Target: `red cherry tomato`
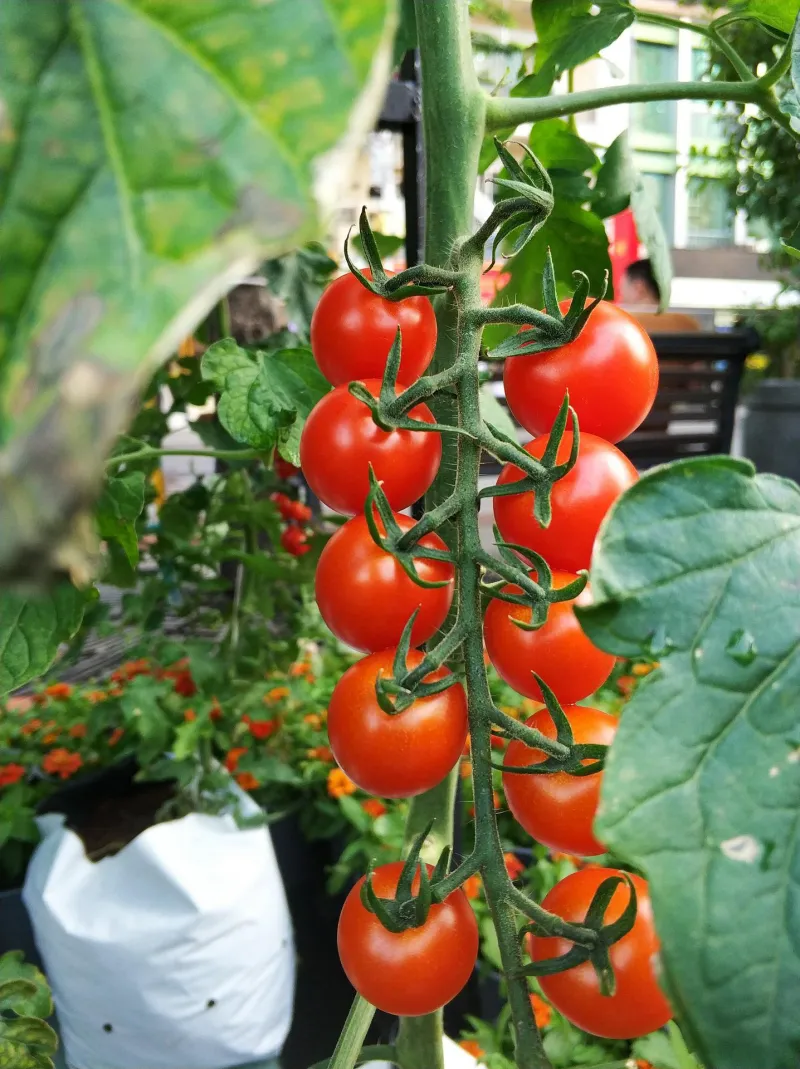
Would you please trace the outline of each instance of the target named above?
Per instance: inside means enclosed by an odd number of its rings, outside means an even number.
[[[280,541],[283,548],[289,553],[294,556],[301,556],[310,551],[311,547],[307,543],[307,535],[303,530],[293,525],[286,528],[281,534]]]
[[[578,417],[581,433],[590,433],[615,443],[630,435],[645,419],[655,400],[659,376],[657,355],[648,334],[630,314],[610,302],[601,301],[592,312],[578,337],[560,348],[541,354],[508,358],[504,365],[504,387],[508,405],[518,422],[533,435],[542,435],[550,431],[566,392]],[[568,311],[569,300],[560,304],[562,312]]]
[[[419,378],[430,364],[436,344],[437,326],[432,305],[427,297],[413,297],[400,301],[390,301],[375,295],[360,283],[356,276],[348,273],[334,280],[324,292],[313,314],[310,329],[312,352],[322,373],[334,386],[364,378],[382,378],[388,355],[399,327],[401,331],[402,352],[398,381],[407,385]],[[369,270],[363,273],[371,278]]]
[[[300,469],[286,460],[279,456],[276,456],[274,462],[274,469],[279,478],[283,480],[287,480],[293,476],[299,473]]]
[[[589,568],[594,542],[603,518],[619,496],[639,478],[636,469],[616,447],[595,435],[580,433],[579,457],[573,469],[552,487],[552,523],[545,529],[533,518],[534,492],[529,492],[493,498],[495,520],[504,539],[533,549],[542,555],[552,567],[572,571]],[[507,464],[498,479],[498,486],[511,483],[523,477],[523,472],[515,465]],[[550,436],[544,436],[526,444],[525,449],[533,457],[541,460]],[[566,432],[559,446],[557,460],[560,464],[569,458],[573,437],[572,432]]]
[[[529,624],[532,614],[530,608],[493,599],[488,605],[484,619],[484,640],[490,660],[503,679],[519,693],[539,701],[544,699],[532,673],[536,672],[554,692],[562,704],[572,704],[592,694],[609,676],[615,663],[615,657],[596,648],[583,631],[574,612],[574,606],[589,601],[589,593],[585,590],[575,601],[553,603],[550,607],[546,623],[536,631],[521,630],[512,620],[519,619]],[[553,572],[553,586],[560,588],[577,578],[574,574]],[[511,593],[521,593],[517,585],[507,585],[504,590]]]
[[[660,944],[656,933],[647,882],[637,875],[630,875],[637,893],[637,916],[632,930],[610,947],[610,957],[616,979],[616,990],[613,996],[602,996],[597,977],[589,961],[563,972],[539,978],[544,995],[564,1016],[579,1028],[594,1035],[614,1039],[628,1039],[638,1037],[664,1027],[672,1016],[671,1008],[657,981],[656,969]],[[587,867],[566,877],[553,888],[542,902],[543,907],[568,921],[579,923],[584,921],[595,891],[606,878],[621,874],[616,870],[597,867]],[[534,962],[562,956],[574,946],[568,939],[528,936],[528,950]],[[605,915],[605,923],[611,923],[621,915],[629,899],[629,888],[622,882],[616,889]]]
[[[383,797],[397,798],[414,796],[439,784],[460,758],[468,731],[466,699],[462,685],[456,684],[437,694],[420,698],[402,712],[389,715],[381,709],[376,699],[375,684],[378,676],[391,677],[395,650],[389,649],[364,658],[348,669],[336,685],[328,707],[328,729],[331,747],[338,763],[351,779],[366,792]],[[424,657],[419,650],[410,650],[407,660],[408,669],[416,668]],[[435,682],[451,674],[445,667],[425,676],[425,682]]]
[[[384,1012],[399,1016],[417,1016],[434,1012],[455,997],[469,980],[476,963],[479,944],[478,928],[474,913],[463,890],[458,889],[439,904],[432,905],[423,926],[396,934],[389,932],[360,900],[363,877],[349,893],[340,916],[338,928],[338,946],[340,959],[346,975],[357,992]],[[373,887],[379,898],[394,898],[402,867],[400,861],[378,867],[373,874]],[[412,887],[415,894],[418,889],[419,879],[417,874]]]
[[[325,547],[318,562],[315,580],[316,599],[324,620],[332,632],[343,642],[365,652],[373,652],[398,645],[403,629],[415,609],[420,608],[411,635],[412,645],[419,646],[428,640],[443,624],[452,602],[454,567],[448,562],[415,558],[416,569],[420,577],[428,581],[447,582],[446,587],[422,588],[408,576],[392,555],[378,547],[371,537],[365,518],[358,516],[350,520],[334,534]],[[429,534],[420,541],[423,547],[442,550],[447,548],[437,534]],[[409,517],[397,513],[394,517],[403,531],[410,529],[415,522]]]
[[[535,775],[503,773],[503,784],[505,795],[512,813],[517,821],[533,838],[554,850],[577,855],[596,855],[604,852],[604,846],[593,835],[593,823],[599,800],[602,771],[589,776],[578,777],[562,773]],[[594,708],[568,704],[563,710],[571,725],[575,742],[610,745],[617,729],[617,721],[615,717]],[[547,759],[543,752],[515,739],[509,743],[504,762],[507,766],[528,767]],[[533,714],[525,723],[551,739],[557,738],[556,728],[548,712],[543,710]]]
[[[433,481],[441,458],[441,439],[439,433],[396,429],[386,433],[377,426],[367,405],[350,394],[345,384],[323,397],[310,414],[303,429],[300,450],[303,471],[310,487],[320,500],[337,512],[354,514],[362,511],[369,488],[369,467],[370,463],[392,508],[398,510],[405,509],[423,496]],[[434,423],[434,418],[426,405],[420,403],[407,414],[419,422]],[[381,380],[371,379],[363,383],[376,398],[380,392]]]

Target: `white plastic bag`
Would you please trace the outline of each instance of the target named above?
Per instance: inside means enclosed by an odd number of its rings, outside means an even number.
[[[90,862],[78,836],[64,826],[64,816],[53,814],[39,818],[43,838],[29,866],[23,896],[53,991],[68,1065],[73,1069],[219,1069],[278,1055],[288,1032],[292,1013],[295,963],[289,912],[268,828],[240,829],[232,816],[194,814],[150,827],[114,856]],[[242,810],[252,812],[255,804],[243,795]]]

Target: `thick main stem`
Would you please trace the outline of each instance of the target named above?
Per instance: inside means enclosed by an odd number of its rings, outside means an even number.
[[[467,0],[415,0],[422,82],[426,177],[426,215],[425,262],[436,267],[447,267],[455,241],[473,229],[474,191],[484,127],[485,100],[473,68]],[[397,1048],[403,1069],[443,1069],[442,1012],[427,1017],[401,1019]],[[408,820],[406,841],[432,820],[436,846],[452,843],[456,771],[438,787],[412,802]],[[431,372],[448,370],[458,358],[457,309],[449,292],[437,302],[438,342]],[[456,435],[444,434],[442,461],[437,479],[426,497],[426,509],[434,508],[451,496],[456,483],[458,444]],[[442,393],[429,402],[438,423],[456,424],[457,408],[454,398]],[[439,531],[449,546],[455,546],[456,525],[448,522]]]

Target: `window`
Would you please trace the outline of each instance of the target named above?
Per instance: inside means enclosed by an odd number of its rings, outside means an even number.
[[[643,172],[641,175],[644,189],[656,207],[661,222],[670,245],[674,244],[674,213],[675,179],[673,174]]]
[[[690,103],[692,117],[691,122],[691,133],[692,141],[703,143],[724,140],[726,136],[725,122],[719,104],[712,104],[702,101],[694,101]],[[709,64],[709,53],[704,49],[695,47],[692,51],[692,80],[707,80]]]
[[[633,65],[633,78],[635,82],[650,84],[678,80],[678,55],[676,46],[636,40],[634,44]],[[633,130],[641,133],[652,134],[674,138],[676,134],[676,123],[677,110],[675,101],[658,101],[631,105],[631,120]]]
[[[687,246],[691,248],[727,246],[734,244],[734,214],[729,205],[728,194],[725,184],[718,179],[690,176],[687,183],[688,201],[688,213]]]

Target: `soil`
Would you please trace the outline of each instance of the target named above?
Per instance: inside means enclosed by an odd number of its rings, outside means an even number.
[[[87,805],[81,807],[81,812],[73,814],[67,819],[67,826],[81,838],[88,858],[93,861],[115,854],[149,827],[156,823],[157,813],[175,796],[175,784],[169,781],[152,783],[131,783],[124,794],[100,795]]]

